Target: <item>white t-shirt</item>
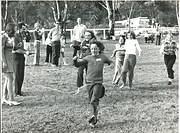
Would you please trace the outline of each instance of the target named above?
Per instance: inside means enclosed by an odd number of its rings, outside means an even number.
[[[131,54],[135,55],[138,53],[136,52],[138,49],[139,55],[141,53],[141,49],[137,40],[135,39],[126,39],[124,49],[125,47],[126,52],[125,50],[125,54]]]
[[[87,30],[86,26],[82,24],[78,25],[76,25],[73,30],[73,40],[75,40],[81,42],[83,41],[85,31]]]

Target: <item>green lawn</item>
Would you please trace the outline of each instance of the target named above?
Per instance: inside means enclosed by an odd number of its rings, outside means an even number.
[[[100,100],[99,122],[98,120],[97,128],[91,129],[88,124],[87,120],[89,117],[89,109],[87,93],[84,89],[79,95],[71,95],[76,89],[76,84],[77,68],[71,65],[69,66],[62,66],[58,68],[53,68],[44,64],[45,56],[45,47],[42,45],[41,54],[41,66],[26,66],[25,74],[25,78],[22,91],[27,95],[24,97],[16,97],[17,100],[23,103],[19,106],[10,107],[6,105],[2,105],[2,132],[5,133],[88,133],[92,132],[97,133],[178,133],[178,60],[178,56],[174,66],[175,74],[175,79],[172,86],[167,86],[167,75],[164,63],[163,62],[163,56],[159,54],[160,46],[156,46],[153,44],[145,44],[141,38],[139,41],[142,49],[142,56],[138,57],[135,70],[134,85],[136,89],[132,90],[113,88],[111,83],[114,72],[114,68],[106,66],[104,70],[104,83],[106,90],[106,96]],[[118,42],[110,41],[103,41],[106,47],[105,52],[109,58],[114,48],[114,44]],[[72,49],[68,47],[65,53],[69,63],[72,63]],[[30,62],[32,62],[32,57],[30,57]]]

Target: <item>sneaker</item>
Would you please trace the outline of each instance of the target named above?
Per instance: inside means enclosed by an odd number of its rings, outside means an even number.
[[[1,104],[8,104],[8,101],[6,99],[2,99]]]
[[[97,118],[93,115],[88,121],[90,126],[92,127],[96,127],[95,126],[97,122]]]
[[[65,63],[62,65],[67,66],[70,64]]]
[[[170,81],[168,81],[168,85],[171,85],[173,83]]]
[[[21,104],[21,103],[14,101],[9,101],[9,105],[11,106],[12,105],[16,106]]]
[[[125,84],[122,84],[119,88],[121,89],[125,87]]]
[[[80,93],[80,86],[75,93],[74,95],[76,95]]]
[[[50,65],[53,67],[58,67],[56,65],[52,64]]]

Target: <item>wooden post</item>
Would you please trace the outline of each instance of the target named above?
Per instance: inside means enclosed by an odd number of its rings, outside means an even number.
[[[104,28],[103,33],[103,38],[106,39],[106,30]]]

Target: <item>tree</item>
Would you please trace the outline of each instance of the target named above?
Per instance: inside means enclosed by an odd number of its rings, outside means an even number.
[[[60,13],[60,8],[59,7],[60,1],[56,0],[55,2],[56,4],[56,12],[54,7],[51,7],[52,11],[53,11],[53,15],[55,22],[59,21],[61,24],[61,33],[65,32],[66,27],[67,13],[68,5],[66,0],[64,2],[64,11],[63,9]]]
[[[179,14],[179,10],[180,0],[178,4],[178,0],[176,0],[176,14],[178,25],[179,27],[180,25]]]
[[[102,0],[102,2],[99,2],[100,6],[101,4],[103,8],[104,7],[107,11],[108,15],[109,26],[109,30],[108,39],[109,39],[111,38],[109,37],[114,35],[114,20],[115,22],[113,15],[113,2],[111,1],[106,0]]]
[[[2,29],[4,30],[6,26],[7,22],[8,12],[8,0],[4,0],[6,1],[2,1]]]

